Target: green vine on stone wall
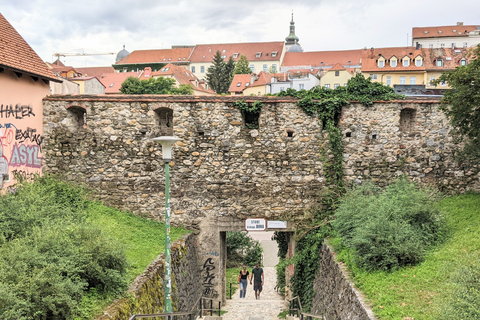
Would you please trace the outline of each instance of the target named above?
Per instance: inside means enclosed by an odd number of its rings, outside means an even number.
[[[262,101],[256,101],[251,104],[248,103],[243,100],[240,100],[233,103],[233,106],[240,110],[244,118],[245,122],[245,127],[249,129],[259,129],[258,117],[261,112],[263,105]]]
[[[359,74],[350,79],[345,87],[338,87],[332,90],[321,87],[315,87],[308,91],[304,90],[298,91],[290,88],[282,92],[277,96],[291,96],[299,99],[297,105],[308,115],[318,117],[327,136],[327,145],[323,144],[320,149],[320,156],[323,166],[326,186],[321,192],[319,201],[321,206],[315,210],[311,224],[304,227],[299,237],[294,258],[295,264],[295,273],[292,279],[294,295],[298,295],[305,310],[309,311],[314,296],[313,281],[319,266],[319,252],[325,238],[332,230],[331,223],[340,198],[344,192],[343,171],[343,149],[342,134],[339,129],[338,125],[343,107],[349,105],[351,101],[358,101],[367,107],[373,105],[373,101],[385,101],[395,99],[404,99],[404,96],[396,94],[392,88],[379,83],[371,82],[370,78],[366,79],[363,75]]]

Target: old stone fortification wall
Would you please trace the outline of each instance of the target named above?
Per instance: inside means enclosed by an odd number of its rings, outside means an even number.
[[[324,315],[326,319],[339,320],[364,320],[375,319],[372,311],[364,302],[363,298],[350,282],[346,273],[340,264],[336,261],[334,253],[328,245],[324,244],[321,249],[319,270],[314,281],[314,286],[315,296],[312,302],[311,314]]]
[[[161,254],[147,267],[144,273],[138,276],[129,288],[130,297],[125,298],[116,301],[106,308],[103,314],[95,319],[99,320],[105,320],[109,319],[118,320],[128,319],[134,314],[140,314],[163,313],[164,309],[164,254]],[[202,286],[199,280],[201,276],[196,261],[195,235],[189,235],[173,243],[171,252],[172,256],[172,281],[173,285],[172,300],[174,311],[182,311],[186,312],[192,310],[195,303],[202,294]]]

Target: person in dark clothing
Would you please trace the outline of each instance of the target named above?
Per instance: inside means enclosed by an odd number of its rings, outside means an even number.
[[[252,270],[252,274],[250,278],[250,284],[252,284],[252,280],[253,278],[254,285],[255,297],[256,299],[260,299],[260,294],[262,290],[264,282],[264,276],[263,269],[259,267],[259,263],[256,263],[254,268]]]
[[[239,276],[240,284],[240,298],[241,298],[245,299],[248,282],[248,279],[249,273],[245,265],[243,268],[240,272]]]

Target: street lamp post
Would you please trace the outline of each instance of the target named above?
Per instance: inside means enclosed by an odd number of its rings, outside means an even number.
[[[151,139],[162,144],[162,156],[165,163],[165,313],[172,313],[171,291],[172,291],[171,273],[170,230],[170,217],[169,180],[169,163],[172,157],[172,148],[175,143],[182,139],[172,136],[162,136]]]

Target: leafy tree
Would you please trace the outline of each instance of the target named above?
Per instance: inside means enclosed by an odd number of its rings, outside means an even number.
[[[247,232],[227,232],[227,259],[229,267],[233,267],[240,266],[244,264],[248,266],[253,267],[256,262],[260,262],[263,250],[259,242],[254,240],[249,236]]]
[[[193,88],[188,85],[180,85],[180,88],[175,87],[175,80],[170,78],[162,77],[154,78],[150,78],[147,80],[141,80],[137,78],[133,77],[128,77],[121,85],[120,92],[124,94],[171,94],[178,95],[193,94]],[[188,89],[189,86],[192,89]]]
[[[242,54],[236,64],[235,67],[233,74],[233,75],[240,74],[250,74],[253,72],[252,71],[249,65],[249,62],[246,56]]]
[[[446,90],[442,100],[444,104],[442,109],[449,119],[451,124],[455,129],[458,138],[466,142],[465,148],[462,155],[476,158],[480,158],[480,44],[470,52],[471,61],[467,65],[458,67],[454,70],[443,73],[433,84],[446,83],[452,88]]]
[[[208,70],[206,76],[206,80],[210,88],[219,94],[228,93],[229,88],[233,72],[235,67],[235,62],[231,56],[227,62],[225,62],[220,51],[217,51],[213,59],[213,65]]]

